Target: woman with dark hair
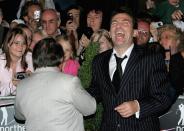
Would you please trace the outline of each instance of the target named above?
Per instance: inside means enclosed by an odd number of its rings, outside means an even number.
[[[83,115],[86,116],[95,113],[96,107],[96,103],[95,99],[88,94],[82,87],[79,78],[74,76],[65,74],[60,71],[58,67],[63,60],[64,52],[60,44],[56,43],[56,41],[52,38],[45,38],[38,42],[33,50],[33,60],[35,71],[29,78],[21,81],[18,86],[15,104],[15,118],[19,120],[26,120],[26,131],[84,131],[83,119]]]
[[[18,72],[29,72],[29,73],[33,71],[32,60],[32,58],[28,58],[31,56],[29,54],[27,57],[27,51],[28,47],[27,42],[27,37],[23,30],[19,28],[15,28],[11,30],[10,30],[7,35],[3,44],[3,51],[1,55],[0,53],[0,94],[1,96],[5,96],[13,94],[15,94],[16,86],[20,80],[17,79],[16,76]]]

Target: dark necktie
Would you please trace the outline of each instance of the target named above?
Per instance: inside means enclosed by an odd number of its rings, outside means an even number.
[[[116,69],[113,76],[112,80],[112,84],[113,84],[115,88],[117,93],[118,93],[120,87],[120,83],[122,78],[122,69],[121,64],[125,58],[127,58],[126,54],[123,58],[121,58],[116,56],[116,54],[114,54],[115,58],[116,58],[116,62],[117,64]]]

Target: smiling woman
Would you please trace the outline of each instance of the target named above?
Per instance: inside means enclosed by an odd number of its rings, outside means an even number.
[[[32,59],[31,55],[27,55],[27,37],[23,30],[19,28],[15,28],[8,32],[8,33],[3,44],[3,50],[2,54],[0,54],[0,95],[1,96],[15,95],[16,86],[19,82],[21,80],[17,80],[16,78],[13,77],[19,72],[29,72],[29,73],[33,71]]]

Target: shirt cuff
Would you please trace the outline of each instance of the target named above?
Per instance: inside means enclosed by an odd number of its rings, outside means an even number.
[[[138,119],[139,119],[140,113],[140,106],[138,101],[137,100],[133,100],[137,103],[138,107],[138,111],[135,113],[135,117]]]

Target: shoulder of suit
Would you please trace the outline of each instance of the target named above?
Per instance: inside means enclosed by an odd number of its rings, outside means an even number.
[[[145,45],[141,46],[143,45],[139,46],[141,45],[136,45],[135,47],[137,52],[140,52],[144,55],[149,56],[156,55],[160,54],[164,56],[165,52],[164,53],[164,48],[159,44],[158,43],[150,44],[150,43]]]
[[[46,81],[46,79],[53,82],[54,83],[58,83],[58,85],[70,85],[74,82],[79,81],[79,78],[77,76],[73,76],[68,74],[65,74],[61,72],[50,72],[46,73],[44,76],[40,76],[41,78],[37,81],[40,81],[40,83],[42,79],[45,79]],[[25,85],[30,82],[33,82],[31,81],[36,79],[34,78],[40,77],[35,75],[37,74],[34,73],[32,74],[31,75],[31,76],[25,79],[21,80],[20,84],[22,85],[26,84]],[[46,82],[44,80],[42,82]]]
[[[113,49],[110,49],[108,50],[98,54],[93,58],[95,59],[102,59],[104,57],[110,56],[112,53]]]
[[[72,76],[74,75],[67,74],[60,72],[56,73],[59,75],[57,76],[55,76],[57,80],[58,77],[58,81],[61,81],[67,83],[71,83],[71,82],[79,80],[80,79],[76,76]]]

